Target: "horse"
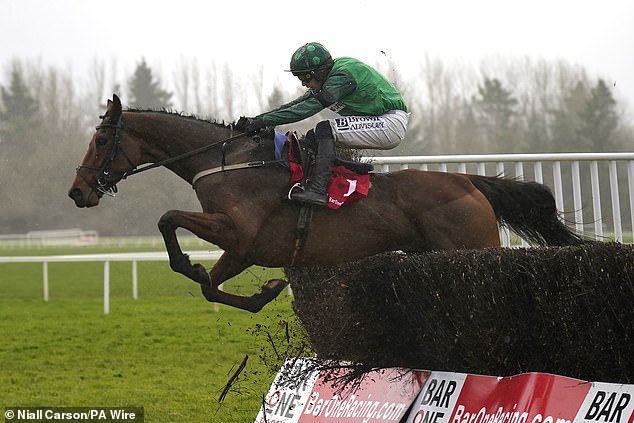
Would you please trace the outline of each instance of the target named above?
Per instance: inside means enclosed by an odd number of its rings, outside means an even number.
[[[158,220],[158,228],[163,237],[171,269],[200,284],[203,295],[210,302],[217,302],[255,313],[279,294],[288,283],[282,279],[271,279],[261,287],[261,291],[251,296],[236,295],[219,289],[220,285],[252,265],[277,268],[337,264],[389,251],[417,252],[453,249],[476,249],[500,246],[499,224],[505,225],[529,241],[542,245],[570,245],[583,242],[582,237],[570,230],[561,220],[551,192],[545,185],[506,178],[408,169],[390,173],[371,173],[371,190],[366,197],[334,211],[324,207],[312,207],[312,218],[301,254],[297,254],[297,224],[302,208],[298,204],[283,200],[289,189],[289,171],[275,159],[273,135],[265,132],[258,139],[242,133],[233,134],[233,126],[163,110],[123,109],[119,97],[114,95],[108,104],[67,193],[79,208],[97,206],[104,195],[114,195],[120,181],[142,171],[164,166],[192,186],[202,208],[201,212],[169,210]],[[200,238],[221,248],[224,252],[209,272],[200,264],[193,264],[181,249],[176,234],[176,228],[184,228]]]

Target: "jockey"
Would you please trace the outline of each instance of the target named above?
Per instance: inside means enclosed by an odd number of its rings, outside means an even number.
[[[408,109],[399,91],[378,72],[368,65],[356,59],[345,57],[333,59],[327,49],[319,43],[310,42],[296,50],[291,59],[290,70],[308,90],[304,95],[273,110],[248,119],[245,132],[251,135],[267,126],[273,126],[298,122],[328,108],[342,116],[320,122],[306,134],[306,140],[316,147],[316,161],[313,172],[305,190],[291,195],[293,200],[310,204],[326,206],[328,202],[327,186],[335,156],[334,142],[338,141],[351,148],[362,149],[393,149],[404,139],[409,117]]]

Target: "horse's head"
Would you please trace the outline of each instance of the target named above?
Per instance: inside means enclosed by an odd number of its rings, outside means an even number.
[[[135,167],[129,156],[121,147],[122,139],[122,107],[119,97],[113,94],[113,100],[108,100],[106,113],[100,117],[102,121],[97,127],[82,162],[76,169],[76,175],[68,193],[78,207],[90,207],[98,205],[100,199],[104,194],[112,196],[117,192],[116,184],[121,180],[125,173]]]

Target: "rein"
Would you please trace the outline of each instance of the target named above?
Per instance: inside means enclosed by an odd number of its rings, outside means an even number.
[[[188,158],[209,150],[217,145],[221,145],[222,158],[221,162],[221,166],[199,172],[193,177],[191,184],[193,189],[197,181],[204,177],[217,173],[233,170],[261,167],[280,162],[279,160],[267,161],[258,161],[248,162],[226,165],[226,151],[229,144],[234,140],[247,136],[247,133],[241,133],[218,141],[188,152],[139,168],[132,169],[132,170],[123,174],[121,179],[125,179],[129,176],[159,167]],[[253,139],[261,146],[263,145],[258,135],[258,137]]]
[[[129,176],[172,163],[187,158],[191,157],[206,151],[220,144],[222,155],[221,166],[201,171],[196,174],[192,179],[191,185],[194,189],[197,181],[204,177],[221,172],[242,169],[261,167],[271,164],[279,163],[279,160],[267,161],[258,161],[248,162],[226,165],[226,151],[229,144],[234,140],[247,136],[247,133],[241,133],[219,141],[218,141],[188,152],[166,159],[162,161],[147,165],[141,168],[136,168],[123,174],[122,179],[125,179]],[[257,141],[260,146],[263,146],[258,135]]]
[[[121,146],[120,133],[123,127],[122,115],[120,116],[116,124],[107,123],[103,123],[97,126],[96,129],[107,128],[114,128],[113,141],[113,146],[108,159],[102,167],[95,167],[83,165],[77,167],[76,172],[88,183],[87,179],[79,172],[82,168],[99,172],[96,187],[89,183],[89,185],[93,191],[97,192],[100,196],[105,194],[114,197],[117,192],[117,188],[116,183],[121,180],[126,179],[130,176],[185,159],[209,150],[221,144],[222,155],[221,166],[199,172],[193,178],[191,184],[193,188],[197,181],[206,176],[221,172],[232,170],[260,167],[275,163],[279,163],[279,160],[267,161],[260,161],[248,162],[226,165],[226,151],[231,142],[237,139],[247,136],[247,133],[240,133],[193,150],[167,159],[138,168],[133,164]],[[119,152],[120,152],[133,167],[133,169],[124,173],[118,177],[111,174],[110,168]],[[263,145],[258,135],[258,137],[253,139],[261,146]]]
[[[241,133],[219,141],[218,141],[188,152],[154,163],[145,166],[140,168],[136,168],[123,174],[122,179],[125,179],[129,176],[136,174],[162,166],[188,158],[209,150],[217,145],[222,144],[223,146],[223,167],[224,165],[224,151],[226,145],[236,139],[238,139],[247,135],[246,133]]]

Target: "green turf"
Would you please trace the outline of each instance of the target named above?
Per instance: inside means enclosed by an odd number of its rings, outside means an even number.
[[[262,360],[270,355],[269,333],[282,330],[284,322],[296,323],[291,307],[291,298],[284,293],[256,315],[223,306],[218,311],[202,297],[196,284],[171,272],[166,262],[138,262],[139,300],[133,300],[131,290],[131,263],[113,262],[111,266],[111,292],[110,315],[103,315],[103,263],[49,263],[50,300],[42,301],[42,264],[0,264],[0,409],[9,406],[144,406],[146,422],[249,422],[255,419],[262,396],[266,393],[274,375]],[[281,271],[254,268],[226,287],[228,291],[249,294],[256,292],[263,281],[273,275],[279,276]],[[247,366],[222,403],[217,402],[221,391],[245,355],[249,356]]]

